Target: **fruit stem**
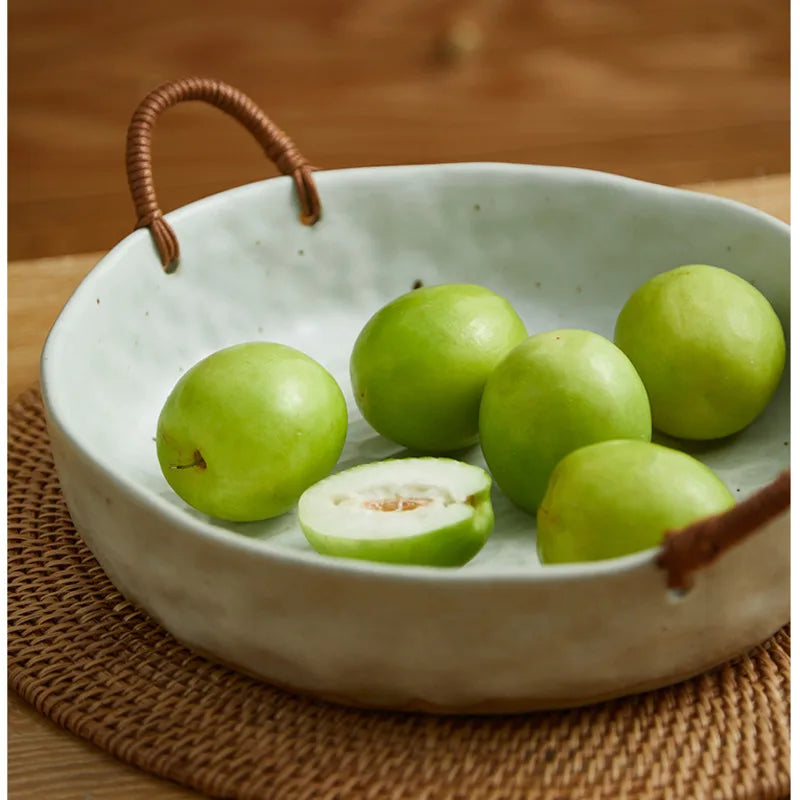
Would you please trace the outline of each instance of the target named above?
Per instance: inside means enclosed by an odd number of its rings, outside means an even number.
[[[199,450],[195,450],[193,454],[193,462],[186,464],[170,464],[170,469],[176,469],[174,470],[194,468],[205,469],[207,465]]]

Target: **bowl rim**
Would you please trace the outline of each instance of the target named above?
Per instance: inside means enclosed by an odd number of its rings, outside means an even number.
[[[40,356],[40,379],[42,396],[48,422],[56,427],[76,453],[93,468],[102,472],[118,491],[190,535],[198,535],[210,543],[297,568],[318,569],[354,577],[376,577],[401,582],[488,584],[528,583],[535,584],[598,578],[638,571],[645,568],[658,570],[655,561],[660,545],[629,555],[596,561],[546,565],[534,570],[524,567],[509,567],[500,572],[490,566],[470,565],[469,569],[387,564],[356,559],[327,557],[315,552],[271,547],[268,540],[238,534],[211,520],[191,517],[184,510],[116,471],[106,469],[72,431],[53,395],[53,378],[49,361],[49,354],[71,307],[76,304],[97,277],[112,269],[128,250],[150,234],[147,230],[138,228],[110,248],[80,282],[60,311],[47,336]],[[614,173],[576,167],[495,161],[468,161],[427,164],[380,165],[315,171],[314,176],[320,188],[329,181],[356,176],[407,173],[411,179],[414,173],[449,172],[475,175],[505,173],[565,179],[567,183],[602,184],[665,196],[691,198],[693,202],[737,210],[759,219],[788,236],[791,226],[766,212],[738,201],[689,189],[664,185]],[[288,176],[275,176],[233,187],[198,199],[165,214],[166,220],[173,224],[230,199],[257,191],[267,183],[292,182]],[[154,247],[154,261],[159,259]]]

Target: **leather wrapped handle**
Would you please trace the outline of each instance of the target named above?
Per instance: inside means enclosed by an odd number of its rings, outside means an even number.
[[[774,481],[727,511],[698,521],[682,529],[666,533],[656,562],[658,566],[666,570],[668,586],[673,589],[685,590],[689,588],[691,574],[698,569],[711,564],[725,551],[758,529],[790,507],[790,470],[786,469]]]
[[[154,239],[165,271],[172,272],[176,268],[180,252],[177,238],[172,228],[164,219],[156,198],[152,172],[151,141],[155,120],[163,111],[184,101],[202,101],[215,106],[236,119],[256,138],[268,157],[284,175],[291,176],[294,181],[301,207],[300,221],[311,226],[321,217],[321,203],[312,175],[313,168],[299,152],[289,137],[273,123],[251,99],[238,90],[218,80],[205,78],[189,78],[165,83],[152,90],[141,102],[135,111],[128,127],[126,149],[126,167],[128,182],[137,217],[136,229],[148,226]]]

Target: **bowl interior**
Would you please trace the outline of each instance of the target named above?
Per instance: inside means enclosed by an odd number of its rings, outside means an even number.
[[[773,304],[789,335],[789,228],[759,212],[728,201],[583,170],[498,164],[463,164],[317,172],[324,217],[314,228],[301,225],[291,182],[286,177],[259,182],[201,200],[168,215],[181,243],[182,257],[177,273],[163,274],[148,232],[139,230],[110,251],[76,291],[53,328],[43,353],[42,382],[49,415],[83,451],[123,486],[164,513],[181,515],[202,531],[227,531],[254,546],[293,557],[324,560],[307,545],[293,512],[271,521],[245,524],[220,523],[190,509],[171,491],[159,471],[153,437],[160,408],[179,376],[201,358],[222,347],[248,340],[278,341],[305,351],[333,373],[346,395],[350,416],[348,439],[338,469],[402,453],[402,449],[376,435],[358,414],[350,388],[348,367],[351,348],[363,324],[382,305],[421,281],[426,285],[449,282],[481,283],[511,300],[532,334],[557,327],[584,327],[611,338],[617,314],[632,290],[654,274],[684,263],[706,263],[724,267],[753,282]],[[766,412],[744,432],[719,442],[683,447],[714,469],[739,498],[767,483],[789,463],[789,359],[782,383]],[[462,572],[499,573],[541,570],[535,547],[535,521],[495,491],[496,529],[486,547]],[[478,446],[465,459],[485,466]]]

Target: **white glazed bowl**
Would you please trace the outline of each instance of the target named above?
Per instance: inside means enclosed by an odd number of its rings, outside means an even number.
[[[382,304],[410,289],[413,283],[473,282],[485,285],[512,300],[531,333],[556,327],[583,327],[611,337],[617,313],[635,287],[660,271],[685,263],[714,263],[756,282],[789,330],[789,228],[772,217],[729,201],[589,171],[503,164],[462,164],[359,169],[316,173],[324,217],[314,228],[299,224],[291,179],[278,177],[215,195],[167,215],[183,247],[180,266],[172,276],[163,273],[148,231],[136,231],[108,253],[78,288],[52,329],[42,359],[42,384],[54,455],[65,497],[76,527],[118,589],[188,646],[269,682],[356,705],[452,711],[517,711],[579,704],[671,683],[718,664],[767,638],[789,619],[788,511],[699,573],[693,589],[681,599],[672,595],[651,551],[603,562],[544,567],[536,559],[535,522],[495,491],[496,529],[482,553],[461,569],[398,567],[322,557],[309,548],[292,513],[264,523],[225,524],[193,511],[170,491],[158,468],[153,437],[160,406],[183,371],[218,348],[248,340],[273,340],[295,346],[317,359],[336,376],[348,399],[351,425],[339,468],[394,455],[400,449],[373,433],[356,411],[347,375],[350,350],[362,325]],[[741,499],[769,482],[789,464],[789,370],[768,410],[744,433],[694,451]],[[467,460],[483,465],[477,446]]]

